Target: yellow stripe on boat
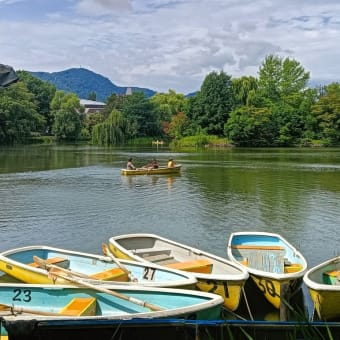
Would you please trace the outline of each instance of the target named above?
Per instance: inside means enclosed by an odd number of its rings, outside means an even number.
[[[87,297],[81,298],[77,297],[79,298],[73,298],[60,312],[61,315],[74,316],[92,316],[96,315],[96,299],[91,297],[85,298]]]

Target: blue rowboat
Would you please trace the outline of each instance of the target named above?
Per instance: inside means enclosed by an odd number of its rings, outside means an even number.
[[[250,276],[264,296],[274,307],[279,309],[280,305],[283,300],[289,301],[289,297],[301,286],[303,276],[307,268],[307,263],[303,255],[286,240],[278,234],[263,232],[235,232],[230,235],[227,248],[227,253],[230,260],[240,265],[249,272]]]
[[[308,289],[318,316],[322,320],[340,319],[340,256],[328,260],[308,270],[305,274],[303,279]]]
[[[129,234],[116,236],[109,238],[109,246],[111,251],[116,257],[149,263],[156,263],[166,268],[170,268],[189,272],[195,276],[197,280],[196,286],[198,290],[216,293],[223,297],[224,301],[224,307],[232,312],[238,308],[240,301],[243,287],[249,276],[248,272],[232,262],[226,259],[181,243],[176,242],[154,234],[141,234]]]
[[[148,264],[131,261],[117,261],[110,252],[105,256],[98,255],[45,246],[29,246],[10,250],[0,253],[0,270],[22,282],[36,284],[70,284],[70,281],[55,275],[50,275],[51,269],[55,273],[59,273],[70,276],[74,278],[80,278],[85,282],[95,285],[101,285],[106,287],[119,284],[130,285],[139,285],[151,287],[176,288],[195,288],[196,278],[189,273],[184,273],[174,269],[161,267],[155,264]],[[108,252],[108,247],[104,248]],[[77,282],[72,282],[72,284],[77,284]]]
[[[0,317],[5,321],[32,320],[56,320],[63,321],[66,325],[74,320],[88,320],[92,322],[96,320],[119,320],[137,318],[180,318],[219,319],[223,300],[218,295],[183,289],[120,286],[113,286],[109,289],[99,288],[94,289],[59,285],[8,284],[0,284]]]

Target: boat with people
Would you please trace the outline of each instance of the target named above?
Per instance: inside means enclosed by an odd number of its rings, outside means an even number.
[[[197,282],[196,286],[198,290],[216,293],[223,297],[224,303],[224,307],[230,311],[234,311],[238,308],[240,301],[243,287],[249,276],[248,272],[236,264],[228,260],[190,246],[153,234],[140,233],[138,234],[129,234],[114,236],[109,239],[109,246],[111,251],[116,257],[126,259],[148,263],[154,263],[169,268],[190,272],[196,276]]]
[[[122,284],[127,285],[136,285],[152,287],[183,288],[195,288],[196,278],[189,273],[185,273],[174,269],[161,267],[156,264],[147,264],[134,261],[119,260],[112,255],[107,244],[102,244],[102,250],[105,256],[39,245],[22,247],[9,250],[0,253],[0,270],[14,278],[23,282],[35,284],[73,284],[78,285],[78,280],[80,279],[93,285],[109,286]],[[62,277],[57,275],[62,273]],[[67,276],[66,281],[63,276]],[[69,278],[73,279],[72,283]],[[51,276],[52,273],[56,274]]]
[[[164,166],[159,166],[158,168],[144,167],[133,169],[121,169],[121,175],[155,175],[160,174],[158,175],[167,174],[179,174],[182,166],[183,165],[179,164],[176,165],[172,167]]]
[[[101,320],[126,320],[136,318],[175,318],[216,319],[220,317],[223,300],[219,295],[185,289],[163,288],[122,285],[112,286],[108,289],[103,287],[77,287],[64,285],[10,283],[2,284],[0,286],[0,316],[5,325],[9,322],[27,321],[58,320],[60,326],[65,326],[79,320],[96,326],[95,322]]]
[[[340,256],[335,257],[327,260],[313,267],[306,272],[303,279],[304,283],[308,287],[311,298],[314,304],[314,308],[320,320],[331,320],[340,318]]]
[[[279,309],[284,300],[289,301],[289,298],[300,288],[304,274],[307,268],[307,263],[303,255],[292,245],[288,241],[278,234],[265,232],[233,232],[229,238],[227,248],[227,253],[230,260],[236,263],[249,272],[251,278],[267,300],[276,308]]]

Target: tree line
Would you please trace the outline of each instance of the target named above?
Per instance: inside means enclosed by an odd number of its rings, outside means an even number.
[[[317,87],[308,86],[310,75],[299,62],[293,59],[269,55],[263,61],[258,71],[258,77],[248,76],[233,78],[223,71],[209,73],[205,78],[199,91],[189,98],[170,89],[167,93],[158,93],[147,99],[142,92],[136,92],[129,95],[119,95],[113,94],[107,98],[105,108],[99,113],[85,114],[79,98],[74,94],[56,90],[55,86],[36,78],[26,71],[17,71],[20,81],[5,88],[0,88],[0,144],[26,143],[31,141],[33,137],[47,135],[54,136],[57,141],[74,141],[85,140],[98,145],[111,145],[127,143],[133,141],[154,138],[168,140],[178,146],[189,144],[200,146],[211,142],[230,144],[238,146],[281,146],[340,145],[340,83],[334,83]],[[95,93],[90,93],[88,98],[95,99]]]

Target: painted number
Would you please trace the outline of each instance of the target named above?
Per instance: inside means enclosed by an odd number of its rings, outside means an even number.
[[[143,279],[151,281],[154,279],[154,275],[156,270],[153,268],[145,267],[143,273]]]
[[[222,283],[217,281],[211,280],[207,280],[206,283],[207,285],[211,285],[211,289],[210,287],[207,291],[211,293],[222,294],[218,292],[219,288],[219,286],[223,286],[224,297],[229,298],[229,291],[227,282],[223,281]]]
[[[14,289],[13,292],[14,295],[12,299],[13,301],[17,301],[30,302],[31,300],[31,291],[27,289],[21,290],[23,289]]]
[[[273,297],[278,296],[279,296],[276,292],[275,287],[272,281],[270,280],[259,280],[259,283],[258,283],[260,290],[264,293],[269,292],[267,293]]]

